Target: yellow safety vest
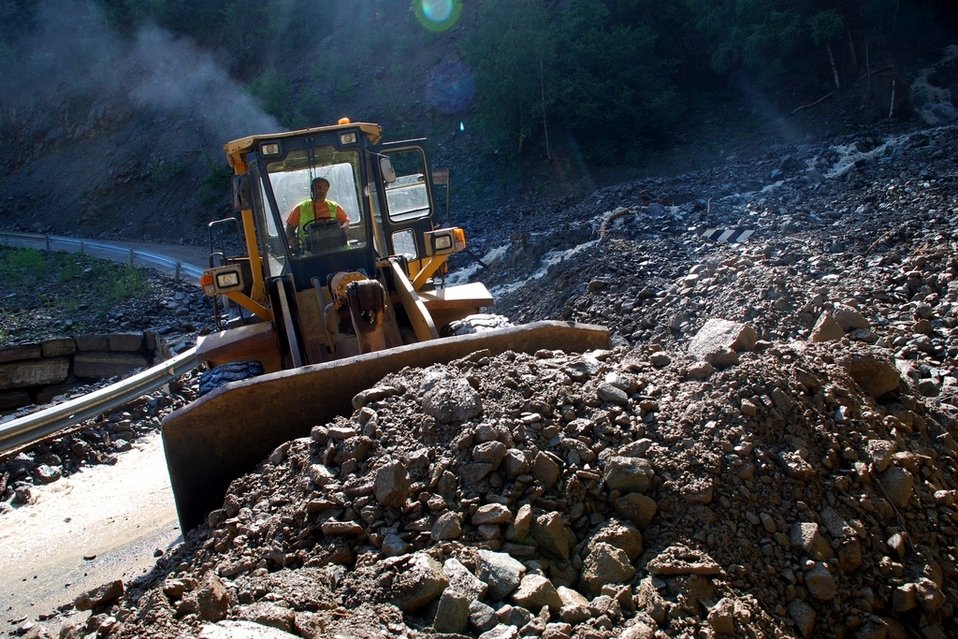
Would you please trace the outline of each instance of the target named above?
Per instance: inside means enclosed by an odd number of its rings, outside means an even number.
[[[312,198],[299,203],[300,215],[299,225],[297,229],[297,234],[301,240],[305,239],[305,235],[303,228],[310,222],[316,219],[316,215]],[[327,199],[324,203],[328,206],[329,219],[337,219],[336,209],[340,207],[338,203]]]

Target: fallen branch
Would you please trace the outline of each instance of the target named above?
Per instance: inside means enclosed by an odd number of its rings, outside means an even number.
[[[792,115],[800,111],[814,106],[833,96],[837,92],[833,90],[813,102],[800,106],[795,109],[788,114]]]
[[[597,233],[599,241],[604,240],[609,231],[609,226],[616,220],[626,215],[634,212],[632,209],[624,207],[620,207],[613,212],[610,216],[603,221]]]
[[[802,110],[810,108],[818,104],[835,95],[836,91],[833,90],[812,102],[798,107],[788,114],[792,115]],[[887,65],[879,69],[872,70],[855,79],[851,86],[857,85],[862,79],[869,79],[872,75],[890,70],[894,68],[893,65]]]

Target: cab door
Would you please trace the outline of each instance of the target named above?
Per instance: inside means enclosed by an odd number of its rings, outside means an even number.
[[[382,213],[379,222],[383,231],[387,254],[402,256],[409,262],[409,272],[416,272],[420,269],[418,262],[425,258],[424,234],[432,230],[435,205],[431,187],[431,176],[425,151],[422,147],[403,142],[381,144],[372,150],[381,155],[376,167],[382,191],[379,201]],[[387,169],[391,165],[393,175],[387,175]],[[389,159],[384,164],[382,157]]]

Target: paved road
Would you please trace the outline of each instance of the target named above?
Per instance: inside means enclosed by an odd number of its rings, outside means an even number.
[[[71,604],[78,595],[117,579],[126,583],[148,572],[155,564],[157,551],[167,552],[181,540],[159,433],[144,438],[133,450],[122,454],[115,465],[93,467],[49,485],[37,488],[37,501],[0,517],[0,629],[9,633],[25,621],[36,622],[39,616],[51,614],[64,604]],[[56,630],[65,620],[59,617],[43,624]]]
[[[121,240],[104,240],[104,242],[167,256],[174,259],[203,268],[208,265],[209,247],[204,247],[170,244],[165,244],[125,241]]]

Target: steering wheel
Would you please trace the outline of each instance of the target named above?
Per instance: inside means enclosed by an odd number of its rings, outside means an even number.
[[[314,228],[328,227],[334,224],[338,225],[338,221],[331,218],[324,218],[320,219],[315,219],[308,222],[303,226],[303,233],[309,234]]]

